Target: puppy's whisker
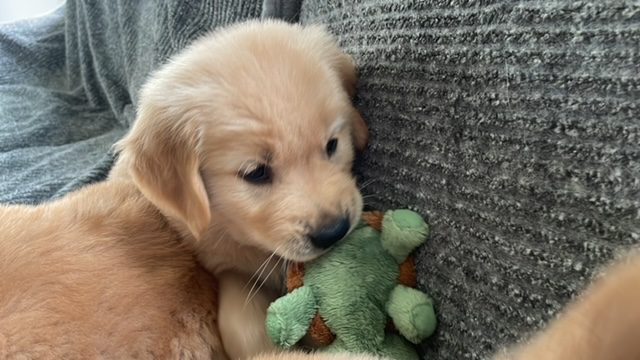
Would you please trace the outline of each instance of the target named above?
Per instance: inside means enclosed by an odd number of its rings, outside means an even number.
[[[251,294],[264,272],[268,266],[269,263],[273,258],[276,254],[278,250],[282,247],[282,243],[280,246],[276,247],[276,249],[272,252],[270,256],[266,258],[256,271],[255,271],[253,275],[245,285],[242,290],[244,291],[247,287],[249,284],[253,282],[253,284],[249,292],[249,294]]]
[[[219,245],[223,239],[227,234],[227,230],[225,229],[220,235],[216,241],[213,245],[211,249],[211,250],[215,250]]]
[[[250,279],[247,281],[242,289],[244,291],[252,282],[255,278],[260,276],[264,271],[270,259],[270,257],[267,257],[261,264],[252,275]]]
[[[248,281],[247,281],[242,289],[243,291],[252,283],[251,288],[249,292],[253,291],[254,288],[262,275],[266,269],[269,263],[273,256],[273,252],[272,255],[265,259]]]
[[[275,269],[279,267],[281,259],[283,258],[278,258],[275,265],[274,265],[270,271],[264,278],[259,286],[258,286],[252,294],[251,290],[248,295],[243,308],[250,303],[257,294],[262,288],[268,280],[275,270]]]
[[[363,200],[363,207],[366,207],[375,205],[374,203],[366,201]]]
[[[373,204],[371,204],[372,201],[370,200],[375,200],[376,198],[376,196],[372,194],[370,195],[366,195],[362,197],[362,206],[365,207]]]
[[[370,186],[370,185],[380,181],[379,179],[375,179],[375,178],[364,182],[359,188],[360,191],[363,191],[366,187]]]

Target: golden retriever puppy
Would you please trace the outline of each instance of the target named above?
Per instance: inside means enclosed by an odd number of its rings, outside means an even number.
[[[635,255],[614,265],[604,273],[604,276],[597,280],[545,330],[521,347],[497,356],[496,360],[631,360],[640,359],[640,343],[637,339],[640,335],[640,256]]]
[[[137,118],[129,134],[117,146],[121,154],[108,180],[77,191],[60,200],[37,206],[2,206],[0,214],[0,358],[39,358],[244,359],[273,349],[263,330],[266,308],[281,286],[281,269],[287,260],[306,261],[322,254],[351,230],[361,215],[362,199],[351,173],[354,151],[366,146],[367,128],[351,102],[356,80],[354,63],[323,29],[276,22],[249,22],[207,35],[197,41],[151,76],[141,93]],[[365,359],[325,355],[280,354],[277,359]]]

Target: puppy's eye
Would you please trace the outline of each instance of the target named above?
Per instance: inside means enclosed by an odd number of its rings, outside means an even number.
[[[261,164],[253,170],[249,172],[242,174],[242,178],[246,181],[250,183],[260,185],[265,184],[271,182],[272,178],[272,172],[270,167],[264,164]]]
[[[338,139],[334,138],[332,138],[327,142],[326,147],[325,149],[328,156],[331,157],[336,151],[338,144]]]

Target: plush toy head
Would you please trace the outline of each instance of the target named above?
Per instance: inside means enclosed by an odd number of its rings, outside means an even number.
[[[403,360],[418,358],[414,348],[406,342],[419,343],[434,332],[436,320],[431,299],[425,294],[415,289],[415,266],[409,254],[426,240],[429,227],[417,213],[407,210],[395,210],[383,214],[378,212],[366,213],[360,225],[346,238],[337,244],[331,251],[320,258],[304,264],[295,264],[289,273],[288,286],[290,293],[279,299],[270,306],[267,316],[267,332],[275,344],[286,348],[294,345],[304,338],[307,344],[329,351],[345,351],[357,353],[371,353]],[[392,332],[399,332],[404,339]]]

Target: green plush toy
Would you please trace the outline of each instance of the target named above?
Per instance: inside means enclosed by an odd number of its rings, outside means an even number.
[[[286,349],[297,344],[304,338],[306,344],[326,351],[376,354],[393,359],[404,360],[419,359],[414,346],[432,334],[437,326],[432,300],[425,294],[415,289],[415,266],[409,254],[426,240],[429,228],[420,215],[408,210],[395,210],[383,214],[378,212],[366,213],[358,227],[346,238],[341,241],[328,253],[313,261],[292,266],[287,281],[289,293],[272,303],[268,310],[266,324],[267,332],[274,343]]]

